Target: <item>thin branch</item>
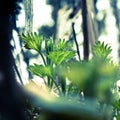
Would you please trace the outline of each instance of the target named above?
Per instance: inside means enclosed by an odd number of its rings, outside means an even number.
[[[79,60],[81,61],[80,54],[79,47],[76,37],[76,35],[74,27],[74,23],[72,23],[72,27],[73,35],[76,47]]]

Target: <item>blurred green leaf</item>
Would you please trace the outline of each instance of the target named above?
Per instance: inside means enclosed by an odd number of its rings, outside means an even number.
[[[65,70],[64,66],[60,68],[59,74],[65,77],[66,78],[67,76],[68,80],[69,80],[77,86],[80,90],[83,89],[84,89],[84,88],[88,81],[89,84],[90,82],[90,80],[92,84],[93,84],[91,80],[92,80],[96,79],[93,77],[96,77],[97,72],[96,74],[92,74],[94,73],[94,65],[89,62],[90,63],[86,62],[83,62],[83,63],[75,61],[71,62],[68,64],[68,67],[67,65]],[[91,85],[90,83],[89,85]]]
[[[116,118],[116,120],[120,120],[120,115],[117,115]]]
[[[53,119],[54,118],[60,120],[60,119],[63,120],[103,120],[104,114],[102,111],[100,113],[100,108],[96,101],[95,100],[91,100],[89,99],[84,101],[84,103],[80,102],[78,97],[77,99],[76,97],[70,100],[67,99],[69,98],[63,97],[52,97],[52,96],[48,94],[47,96],[44,94],[40,95],[38,91],[35,91],[35,89],[31,90],[32,86],[28,86],[25,88],[29,91],[33,91],[31,92],[35,95],[33,99],[32,97],[32,103],[37,106],[41,108],[42,108],[43,113],[45,112],[45,114],[42,114],[41,112],[41,115],[45,115],[45,117],[49,117],[43,120]],[[91,106],[92,104],[92,108]],[[109,110],[111,110],[110,108]],[[106,117],[108,117],[107,115]]]
[[[93,61],[78,62],[76,61],[70,62],[63,66],[57,66],[60,68],[57,68],[58,72],[59,75],[65,78],[66,78],[70,81],[75,85],[76,85],[79,90],[88,91],[90,93],[91,97],[95,97],[101,101],[104,102],[111,102],[112,98],[112,91],[111,91],[114,87],[114,85],[119,78],[120,77],[119,72],[119,67],[111,63],[104,62],[101,60],[100,59],[98,63],[98,61]]]
[[[119,112],[120,110],[120,100],[117,100],[113,102],[113,104],[114,108],[118,110]]]

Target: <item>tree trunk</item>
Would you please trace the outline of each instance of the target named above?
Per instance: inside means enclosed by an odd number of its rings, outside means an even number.
[[[87,4],[87,0],[81,0],[82,14],[83,25],[82,23],[83,31],[83,35],[84,39],[83,46],[83,50],[84,60],[88,60],[89,58],[89,42],[88,29],[87,21],[88,17],[87,19],[88,15]]]
[[[33,0],[24,0],[25,16],[25,28],[24,32],[26,33],[27,32],[32,32],[33,30]]]

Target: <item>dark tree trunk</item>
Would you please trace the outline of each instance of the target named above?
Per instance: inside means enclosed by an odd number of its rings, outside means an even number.
[[[83,31],[83,38],[84,36],[83,48],[84,54],[83,52],[84,58],[84,60],[88,60],[89,56],[89,40],[88,31],[88,27],[87,22],[88,24],[87,18],[88,20],[87,15],[88,15],[87,6],[87,1],[85,0],[81,0],[82,14],[83,25],[82,23]]]
[[[4,1],[6,0],[0,0],[0,114],[10,120],[26,120],[23,110],[23,105],[21,101],[19,99],[19,95],[20,95],[18,91],[19,91],[17,85],[16,78],[15,80],[15,75],[13,67],[13,59],[14,61],[11,50],[10,41],[12,34],[12,15],[15,9],[16,5],[16,1],[14,0]]]

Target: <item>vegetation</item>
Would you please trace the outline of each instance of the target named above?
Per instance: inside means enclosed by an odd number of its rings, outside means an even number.
[[[111,47],[103,42],[96,42],[92,49],[93,56],[90,60],[86,60],[80,61],[76,60],[75,55],[76,57],[76,51],[72,49],[71,42],[60,39],[58,43],[54,43],[53,37],[50,37],[50,39],[47,39],[41,35],[37,35],[36,33],[28,33],[27,35],[23,34],[20,36],[23,40],[26,48],[28,49],[32,49],[38,52],[42,58],[44,64],[36,64],[28,66],[28,70],[32,72],[32,74],[36,75],[44,79],[45,83],[49,90],[49,91],[45,96],[43,92],[38,92],[39,88],[32,83],[26,86],[27,90],[33,93],[34,97],[31,98],[32,104],[38,107],[41,107],[43,111],[38,118],[39,120],[60,119],[91,120],[106,120],[113,119],[114,116],[117,119],[119,119],[119,100],[116,96],[117,92],[116,87],[116,82],[119,78],[119,66],[114,64],[109,55],[112,51]],[[50,95],[52,90],[57,96]],[[41,47],[44,42],[44,48]]]
[[[52,24],[50,26],[46,25],[41,26],[38,31],[43,34],[31,33],[34,27],[33,20],[34,9],[32,0],[8,0],[10,1],[0,0],[0,120],[114,120],[120,120],[120,106],[119,87],[116,82],[120,79],[119,72],[120,74],[119,65],[118,65],[112,61],[110,54],[112,50],[110,46],[104,42],[96,41],[104,38],[100,35],[111,33],[116,36],[108,38],[120,42],[120,25],[119,14],[120,10],[119,5],[119,1],[107,0],[62,0],[55,1],[46,0],[47,4],[52,5],[52,13],[50,13],[53,20]],[[21,64],[21,58],[29,66],[28,71],[44,80],[44,85],[32,80],[24,86],[22,78],[22,74],[20,74],[18,68],[22,67],[20,66],[16,67],[16,59]],[[28,34],[23,34],[19,36],[23,41],[26,49],[31,50],[35,50],[42,59],[39,64],[29,65],[29,55],[22,48],[21,40],[19,41],[14,38],[14,32],[21,34],[23,31]],[[17,25],[17,16],[20,12],[21,7],[24,7],[25,17],[25,26],[19,28]],[[79,48],[81,43],[83,47],[83,58],[81,58]],[[16,75],[18,75],[21,84],[18,83]],[[74,50],[73,45],[74,41],[76,46],[76,50]],[[118,47],[118,57],[120,57],[120,50]],[[21,49],[17,51],[18,44]],[[41,1],[39,4],[43,6]],[[14,49],[16,54],[14,57]],[[90,53],[93,56],[90,58]],[[112,30],[116,31],[114,34]],[[79,43],[76,42],[78,38]],[[77,29],[76,26],[80,26]],[[54,36],[49,38],[53,34]],[[29,74],[30,79],[31,74]],[[107,28],[112,27],[116,28]]]

